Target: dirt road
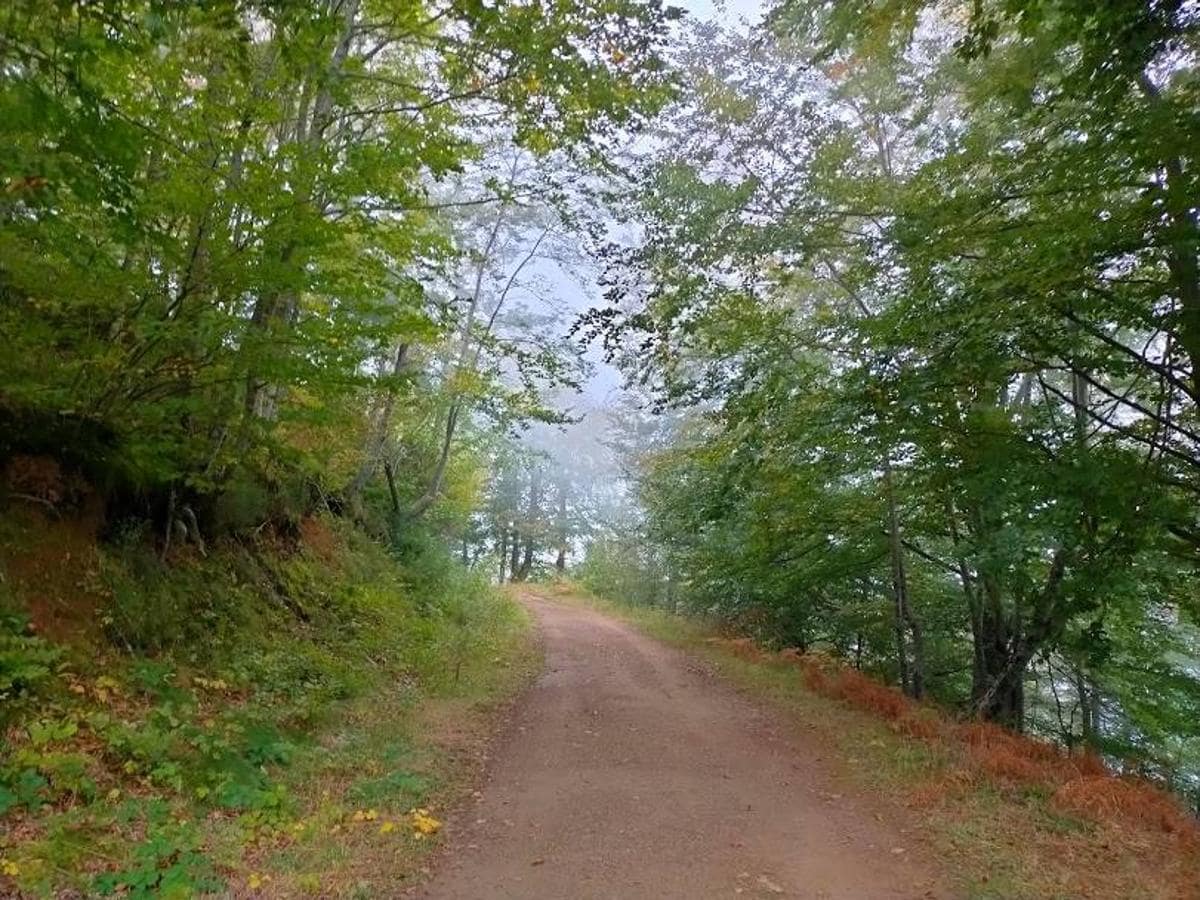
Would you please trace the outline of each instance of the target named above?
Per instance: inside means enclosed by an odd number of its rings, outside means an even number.
[[[433,900],[573,900],[580,899],[791,897],[826,900],[878,900],[950,897],[915,860],[911,842],[878,822],[865,799],[849,800],[817,759],[832,748],[805,746],[787,725],[739,695],[686,656],[592,610],[528,596],[526,600],[544,634],[547,667],[515,713],[508,735],[499,742],[488,778],[475,803],[451,820],[447,846],[434,877],[420,895]]]

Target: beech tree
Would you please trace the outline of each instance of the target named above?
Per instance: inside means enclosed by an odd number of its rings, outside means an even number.
[[[1195,401],[1189,318],[1197,279],[1195,11],[1186,4],[814,3],[778,3],[749,35],[698,25],[680,52],[688,92],[665,113],[632,172],[626,215],[640,239],[610,250],[609,302],[582,322],[657,406],[685,413],[667,446],[645,449],[637,478],[651,540],[675,573],[683,602],[727,617],[776,644],[825,648],[975,715],[1143,759],[1167,777],[1194,770],[1198,761],[1195,604]],[[1153,702],[1133,686],[1157,683]]]
[[[473,251],[458,229],[464,209],[501,214],[521,201],[499,183],[475,192],[467,173],[502,139],[510,156],[533,160],[553,154],[598,162],[668,96],[671,81],[659,53],[674,13],[654,1],[551,4],[318,0],[281,4],[237,0],[200,4],[108,0],[98,3],[15,3],[0,22],[0,128],[0,327],[7,344],[0,366],[3,451],[65,451],[114,504],[170,520],[185,507],[201,529],[219,528],[224,497],[264,484],[279,504],[304,493],[350,508],[386,473],[393,504],[412,517],[440,500],[466,395],[475,409],[511,399],[513,391],[480,374],[479,296],[465,306],[442,290]],[[418,446],[432,425],[441,436],[432,466],[400,473],[399,438]],[[522,363],[527,358],[493,334],[487,352]],[[510,414],[537,415],[529,384]],[[430,420],[413,413],[417,407],[438,409]],[[446,346],[457,365],[438,365]]]

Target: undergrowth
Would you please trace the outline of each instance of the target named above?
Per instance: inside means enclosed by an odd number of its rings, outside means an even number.
[[[1039,900],[1077,898],[1092,900],[1193,900],[1200,895],[1200,826],[1171,794],[1137,777],[1117,777],[1093,754],[1068,754],[1053,745],[985,723],[959,722],[825,655],[767,651],[749,639],[723,635],[715,624],[652,607],[624,604],[594,595],[567,581],[546,588],[567,603],[581,599],[640,628],[649,634],[703,656],[732,681],[784,710],[809,737],[838,751],[833,764],[840,775],[875,797],[887,797],[897,808],[897,815],[911,822],[915,816],[944,869],[957,874],[960,888],[970,900]]]
[[[265,535],[162,561],[136,531],[103,543],[57,533],[80,525],[39,521],[35,515],[0,527],[0,896],[188,897],[209,894],[372,896],[372,882],[385,876],[392,885],[411,873],[438,828],[437,808],[449,801],[464,775],[453,735],[435,724],[451,708],[466,728],[482,728],[488,706],[511,693],[530,669],[527,624],[520,609],[465,572],[433,557],[433,546],[399,564],[383,548],[337,520],[307,520],[298,540]]]

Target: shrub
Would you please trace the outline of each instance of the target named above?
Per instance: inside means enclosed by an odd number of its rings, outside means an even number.
[[[93,889],[102,896],[117,895],[128,898],[186,898],[209,892],[219,892],[224,886],[205,854],[200,832],[196,826],[190,823],[164,821],[151,824],[144,839],[134,846],[130,863],[124,870],[98,875],[93,882]]]
[[[239,470],[230,479],[214,502],[212,514],[214,533],[245,533],[270,520],[272,513],[272,496],[270,491],[260,480],[243,470]]]
[[[61,658],[61,651],[29,632],[29,621],[27,617],[11,613],[0,613],[0,728],[17,714],[19,706],[52,678],[55,666]]]

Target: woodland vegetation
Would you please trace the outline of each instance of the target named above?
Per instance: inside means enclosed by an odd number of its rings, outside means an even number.
[[[643,239],[609,254],[608,300],[584,322],[663,416],[631,441],[643,514],[639,530],[592,546],[584,571],[593,585],[714,614],[777,646],[824,650],[961,711],[1102,753],[1117,769],[1151,774],[1200,799],[1200,634],[1197,630],[1200,308],[1197,150],[1200,146],[1197,8],[1176,2],[796,3],[775,4],[760,27],[748,31],[705,24],[690,30],[677,56],[686,90],[663,115],[637,166],[622,210]]]
[[[370,835],[402,878],[404,849],[437,827],[415,807],[463,774],[429,759],[417,712],[426,701],[501,697],[521,668],[520,615],[457,561],[460,540],[471,563],[481,541],[513,547],[511,576],[527,577],[553,528],[532,525],[542,489],[511,488],[503,473],[537,471],[513,438],[525,427],[564,421],[553,399],[581,381],[585,367],[545,281],[571,265],[591,238],[591,178],[602,179],[617,149],[667,101],[672,79],[662,53],[675,12],[642,0],[555,3],[364,0],[17,2],[0,11],[0,672],[0,893],[166,896],[262,888],[273,859],[280,892],[371,895]],[[564,508],[548,476],[544,496]]]
[[[603,595],[709,617],[772,646],[834,655],[920,699],[1099,754],[1111,769],[1153,777],[1200,805],[1200,220],[1200,10],[1192,0],[777,0],[755,26],[698,22],[657,0],[61,0],[15,0],[0,12],[0,780],[0,815],[21,823],[19,843],[0,835],[0,885],[158,896],[177,878],[181,895],[244,878],[240,852],[295,827],[303,809],[271,776],[340,707],[398,684],[423,696],[480,678],[493,652],[512,652],[513,610],[497,610],[485,584],[572,573]],[[605,410],[582,412],[596,346],[628,382]],[[233,817],[215,869],[195,822]],[[583,312],[591,270],[605,297]]]
[[[49,453],[86,477],[111,512],[154,520],[164,536],[195,540],[322,504],[360,516],[366,493],[386,482],[389,510],[402,520],[420,519],[454,486],[463,432],[484,419],[503,431],[522,421],[556,418],[538,388],[577,381],[576,363],[519,303],[521,269],[556,243],[572,210],[571,180],[662,103],[669,78],[658,54],[671,15],[655,3],[421,4],[343,0],[325,2],[181,4],[115,1],[95,4],[14,3],[3,16],[4,207],[1,222],[4,355],[0,363],[5,455]]]

